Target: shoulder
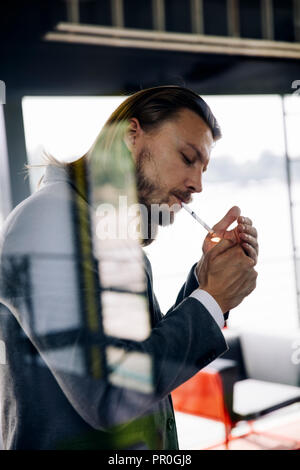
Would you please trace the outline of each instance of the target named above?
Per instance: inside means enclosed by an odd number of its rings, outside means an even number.
[[[50,185],[45,186],[26,199],[13,210],[5,221],[1,234],[0,241],[0,252],[7,254],[12,253],[33,253],[43,251],[62,250],[66,252],[72,244],[69,243],[71,235],[72,207],[71,203],[72,199],[72,190],[69,184],[62,182],[57,182]]]

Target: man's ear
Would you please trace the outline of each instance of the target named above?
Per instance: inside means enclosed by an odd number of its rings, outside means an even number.
[[[139,138],[142,135],[143,131],[137,118],[131,118],[129,121],[124,137],[124,141],[127,147],[130,152],[134,153],[136,152],[134,152],[137,146]]]

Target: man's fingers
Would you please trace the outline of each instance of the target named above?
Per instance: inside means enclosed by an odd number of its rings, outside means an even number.
[[[235,245],[231,240],[224,239],[220,239],[222,240],[215,246],[211,249],[209,253],[211,258],[213,259],[215,258],[226,251],[231,248]]]
[[[258,252],[258,245],[257,238],[253,236],[243,232],[242,232],[240,233],[239,234],[240,238],[245,242],[247,242],[249,244]]]
[[[242,233],[243,232],[253,236],[253,237],[257,238],[257,232],[256,228],[250,225],[240,224],[237,227],[238,232]]]
[[[239,207],[235,206],[229,210],[226,214],[218,223],[213,226],[213,230],[216,232],[222,232],[226,230],[234,221],[238,219],[239,216],[241,211]]]
[[[252,220],[250,218],[243,216],[239,216],[237,220],[238,223],[252,225]]]
[[[257,264],[258,252],[258,250],[257,250],[250,245],[251,244],[246,243],[242,243],[242,247],[244,248],[246,252],[255,263],[256,264]]]
[[[240,287],[240,289],[246,296],[250,294],[255,288],[256,287],[258,272],[253,269],[251,273],[250,279],[249,277],[248,277],[244,284]]]

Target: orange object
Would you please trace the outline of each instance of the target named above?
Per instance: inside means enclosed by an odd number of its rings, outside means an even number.
[[[197,373],[190,379],[177,388],[172,393],[172,399],[175,410],[182,412],[187,413],[222,422],[225,429],[225,440],[220,443],[220,445],[225,445],[225,449],[229,449],[229,442],[232,438],[231,431],[234,425],[226,408],[224,397],[224,392],[221,378],[216,370],[205,368]]]
[[[177,388],[172,393],[172,399],[175,410],[185,413],[191,414],[205,418],[215,420],[223,423],[225,428],[225,439],[222,443],[216,444],[209,448],[215,448],[220,445],[225,445],[225,449],[229,449],[229,442],[251,434],[268,436],[280,439],[284,442],[289,441],[293,443],[295,449],[299,449],[300,442],[283,436],[277,436],[268,432],[258,432],[253,429],[253,420],[249,421],[249,431],[242,435],[244,436],[232,437],[231,432],[236,423],[232,420],[226,407],[224,392],[222,381],[218,372],[207,367],[196,374],[190,379]]]
[[[217,372],[209,369],[204,369],[196,374],[190,379],[172,392],[172,398],[175,410],[223,422],[226,428],[226,429],[231,428],[233,424],[224,403],[224,393],[221,378]]]

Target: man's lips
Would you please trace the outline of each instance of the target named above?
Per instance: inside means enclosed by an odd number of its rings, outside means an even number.
[[[189,195],[188,197],[184,197],[177,194],[174,194],[173,192],[173,197],[174,195],[179,202],[181,206],[181,204],[182,202],[186,204],[189,204],[187,203],[191,202],[191,196]]]

